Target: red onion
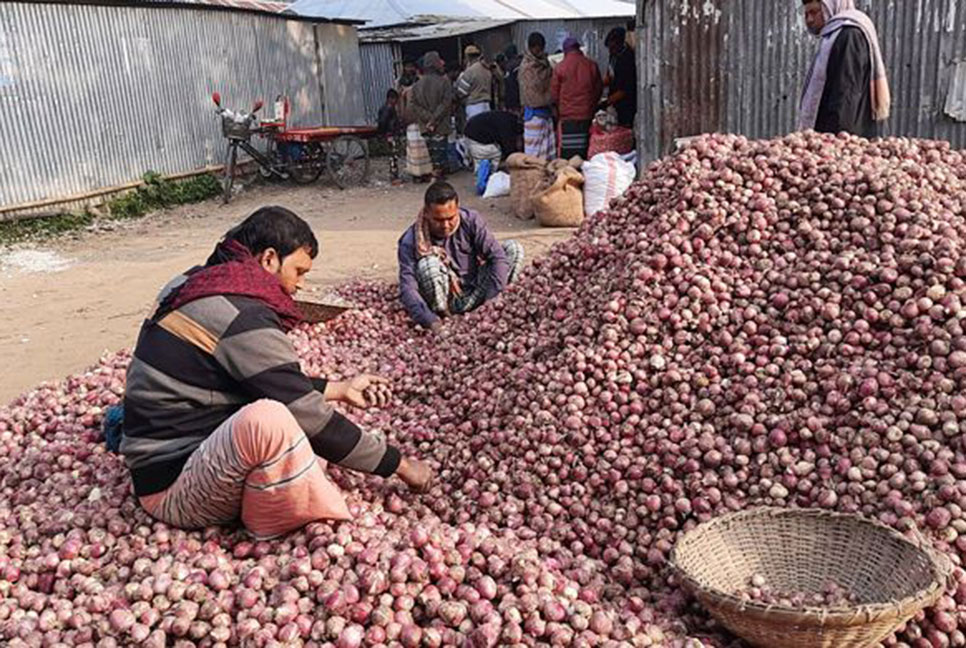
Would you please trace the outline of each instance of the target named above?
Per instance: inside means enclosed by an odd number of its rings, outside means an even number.
[[[905,531],[917,527],[958,565],[966,552],[966,396],[966,246],[966,164],[962,154],[939,142],[796,134],[762,143],[724,135],[704,136],[680,153],[656,163],[621,197],[527,269],[506,292],[473,313],[447,321],[442,336],[416,331],[399,307],[395,286],[358,283],[341,289],[359,307],[324,325],[302,326],[290,334],[305,371],[338,379],[365,370],[393,379],[393,403],[387,409],[346,412],[365,427],[388,430],[395,443],[430,462],[438,476],[431,494],[417,497],[398,484],[329,467],[354,512],[350,523],[317,522],[279,539],[255,542],[235,528],[180,531],[150,520],[131,495],[129,474],[119,457],[104,451],[99,425],[105,409],[122,395],[129,353],[107,356],[89,371],[30,391],[0,411],[0,456],[14,467],[0,473],[0,638],[70,644],[273,643],[445,645],[689,645],[728,645],[732,639],[696,609],[664,567],[678,534],[713,516],[765,503],[860,513]],[[966,588],[961,577],[949,598],[901,630],[889,646],[963,645]],[[769,597],[806,600],[813,592],[765,592]]]

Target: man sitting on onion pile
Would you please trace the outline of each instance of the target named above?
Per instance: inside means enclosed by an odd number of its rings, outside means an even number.
[[[426,190],[423,206],[414,224],[407,229],[398,242],[399,283],[401,300],[411,318],[420,325],[436,332],[441,328],[441,317],[469,312],[495,297],[513,282],[523,264],[523,248],[517,241],[509,240],[500,245],[492,235],[479,213],[460,207],[458,194],[450,184],[440,180]]]
[[[253,535],[265,538],[286,533],[315,520],[351,518],[343,496],[326,475],[326,460],[349,469],[388,477],[395,474],[416,491],[426,488],[432,473],[424,463],[405,457],[379,433],[363,431],[331,406],[333,400],[361,408],[387,405],[391,395],[387,380],[363,374],[343,383],[308,377],[301,371],[296,350],[286,333],[302,319],[294,298],[319,249],[309,224],[287,209],[265,206],[227,233],[205,264],[173,279],[161,292],[155,313],[143,323],[127,377],[121,445],[141,505],[153,517],[175,527],[195,528],[232,522],[239,517]]]

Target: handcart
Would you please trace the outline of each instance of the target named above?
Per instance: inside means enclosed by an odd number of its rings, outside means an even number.
[[[244,151],[256,162],[263,177],[294,181],[300,184],[308,184],[317,180],[323,172],[341,189],[362,184],[367,180],[369,171],[369,155],[366,140],[378,134],[376,126],[325,126],[302,128],[287,128],[289,105],[287,98],[277,97],[275,105],[275,119],[268,121],[259,121],[255,114],[264,106],[263,101],[257,101],[250,112],[236,112],[222,107],[220,94],[216,92],[212,96],[221,119],[222,133],[228,140],[223,186],[223,202],[229,202],[238,164],[238,149]],[[265,151],[261,151],[251,144],[252,135],[262,136],[266,141]]]

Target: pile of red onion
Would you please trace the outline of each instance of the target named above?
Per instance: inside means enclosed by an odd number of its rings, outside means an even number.
[[[254,542],[240,529],[176,530],[150,520],[136,505],[122,460],[104,450],[98,426],[105,407],[120,398],[127,356],[108,356],[91,372],[27,393],[0,414],[0,638],[10,646],[231,645],[379,646],[386,645],[727,646],[734,641],[698,608],[665,567],[678,534],[718,514],[762,504],[833,509],[865,515],[913,535],[923,533],[959,566],[966,549],[966,253],[966,159],[943,142],[795,134],[772,142],[713,135],[654,165],[625,195],[532,265],[506,294],[472,314],[448,322],[436,336],[412,328],[389,285],[353,285],[343,292],[363,308],[292,335],[307,372],[339,377],[366,370],[390,377],[396,390],[390,408],[348,414],[365,426],[383,429],[403,448],[428,460],[439,473],[430,495],[412,495],[399,483],[332,470],[356,513],[350,523],[319,522],[278,541]],[[957,567],[959,586],[887,641],[886,646],[928,648],[966,645],[966,577]]]

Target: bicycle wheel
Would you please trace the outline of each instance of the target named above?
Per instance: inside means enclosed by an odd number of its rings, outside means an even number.
[[[342,189],[363,184],[367,179],[369,171],[369,163],[368,148],[363,140],[354,136],[343,136],[334,140],[328,148],[325,161],[328,175],[336,185]]]
[[[309,184],[316,181],[322,173],[325,161],[324,150],[319,142],[309,142],[299,147],[298,156],[289,162],[288,169],[291,178],[298,184]]]
[[[230,200],[232,187],[233,183],[237,158],[237,143],[231,142],[226,157],[226,162],[224,171],[225,175],[223,181],[223,204],[227,204]]]

